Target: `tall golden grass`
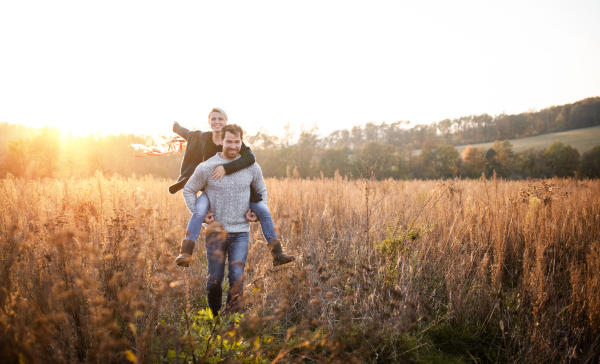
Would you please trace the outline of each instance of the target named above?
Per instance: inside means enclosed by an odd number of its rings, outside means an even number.
[[[181,197],[167,194],[168,180],[151,178],[128,179],[97,174],[92,178],[45,179],[36,181],[7,178],[0,181],[0,349],[4,361],[29,363],[190,362],[288,362],[311,361],[380,362],[427,361],[480,362],[598,362],[600,347],[600,181],[565,179],[522,182],[496,180],[417,181],[324,179],[268,179],[269,206],[286,251],[302,257],[295,263],[274,269],[258,225],[253,223],[249,259],[246,267],[245,316],[237,326],[218,325],[198,312],[205,308],[206,264],[202,236],[189,269],[173,265],[189,216]],[[227,351],[227,342],[238,345]]]

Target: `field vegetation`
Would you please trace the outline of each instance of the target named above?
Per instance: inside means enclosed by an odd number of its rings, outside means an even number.
[[[168,179],[150,177],[134,178],[97,174],[92,177],[71,177],[28,180],[9,177],[0,180],[0,350],[4,362],[55,363],[347,362],[490,363],[598,363],[600,353],[600,182],[596,180],[558,179],[508,182],[499,178],[435,181],[377,180],[365,177],[354,180],[342,177],[302,179],[292,172],[284,179],[267,179],[269,206],[286,250],[301,257],[297,262],[273,270],[258,224],[253,223],[244,297],[245,315],[212,318],[206,304],[206,266],[202,235],[191,267],[183,268],[173,265],[189,216],[181,197],[167,194]]]

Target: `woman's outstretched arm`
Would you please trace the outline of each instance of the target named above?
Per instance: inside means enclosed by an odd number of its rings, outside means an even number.
[[[173,124],[173,132],[177,133],[179,135],[186,140],[188,140],[188,135],[190,132],[191,131],[182,126],[176,121],[174,121]]]

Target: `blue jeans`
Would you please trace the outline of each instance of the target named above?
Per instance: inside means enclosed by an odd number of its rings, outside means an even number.
[[[263,201],[255,202],[250,202],[250,207],[252,211],[256,214],[261,224],[262,231],[267,243],[278,239],[275,232],[273,220],[268,207]]]
[[[205,192],[201,192],[203,193],[197,198],[195,208],[187,228],[185,239],[196,241],[200,233],[204,219],[209,209],[209,201]],[[261,228],[264,236],[268,243],[274,240],[277,240],[277,236],[275,232],[274,225],[270,212],[267,205],[262,201],[256,202],[258,203],[251,202],[250,207],[257,216],[261,224]]]
[[[243,308],[243,278],[246,260],[248,255],[249,233],[245,232],[239,233],[211,233],[206,234],[206,252],[208,263],[208,278],[207,283],[208,303],[213,315],[217,315],[221,308],[222,304],[222,282],[224,278],[225,260],[228,259],[228,270],[229,288],[227,297],[226,312],[241,312]]]
[[[205,216],[208,212],[209,206],[209,200],[205,192],[202,192],[197,198],[193,214],[189,221],[186,232],[185,239],[196,241],[200,233]]]

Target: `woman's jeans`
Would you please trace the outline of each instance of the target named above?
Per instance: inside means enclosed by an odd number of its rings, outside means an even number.
[[[192,241],[196,241],[200,233],[205,216],[208,212],[209,206],[209,201],[207,196],[205,192],[202,192],[197,198],[194,210],[192,216],[189,221],[187,229],[185,238]]]
[[[197,197],[195,208],[187,228],[185,239],[196,241],[200,233],[204,219],[209,209],[209,200],[205,192],[202,192],[200,196]],[[250,207],[257,216],[261,224],[261,228],[264,236],[268,243],[277,239],[272,218],[267,205],[262,201],[255,203],[250,201]]]
[[[207,282],[208,302],[210,309],[215,317],[221,309],[222,303],[222,282],[224,278],[225,260],[228,259],[228,273],[229,287],[225,312],[241,312],[243,308],[243,289],[244,285],[243,278],[245,265],[248,253],[249,237],[249,233],[245,232],[239,233],[228,233],[211,232],[206,235],[206,251],[208,263],[208,278]]]

